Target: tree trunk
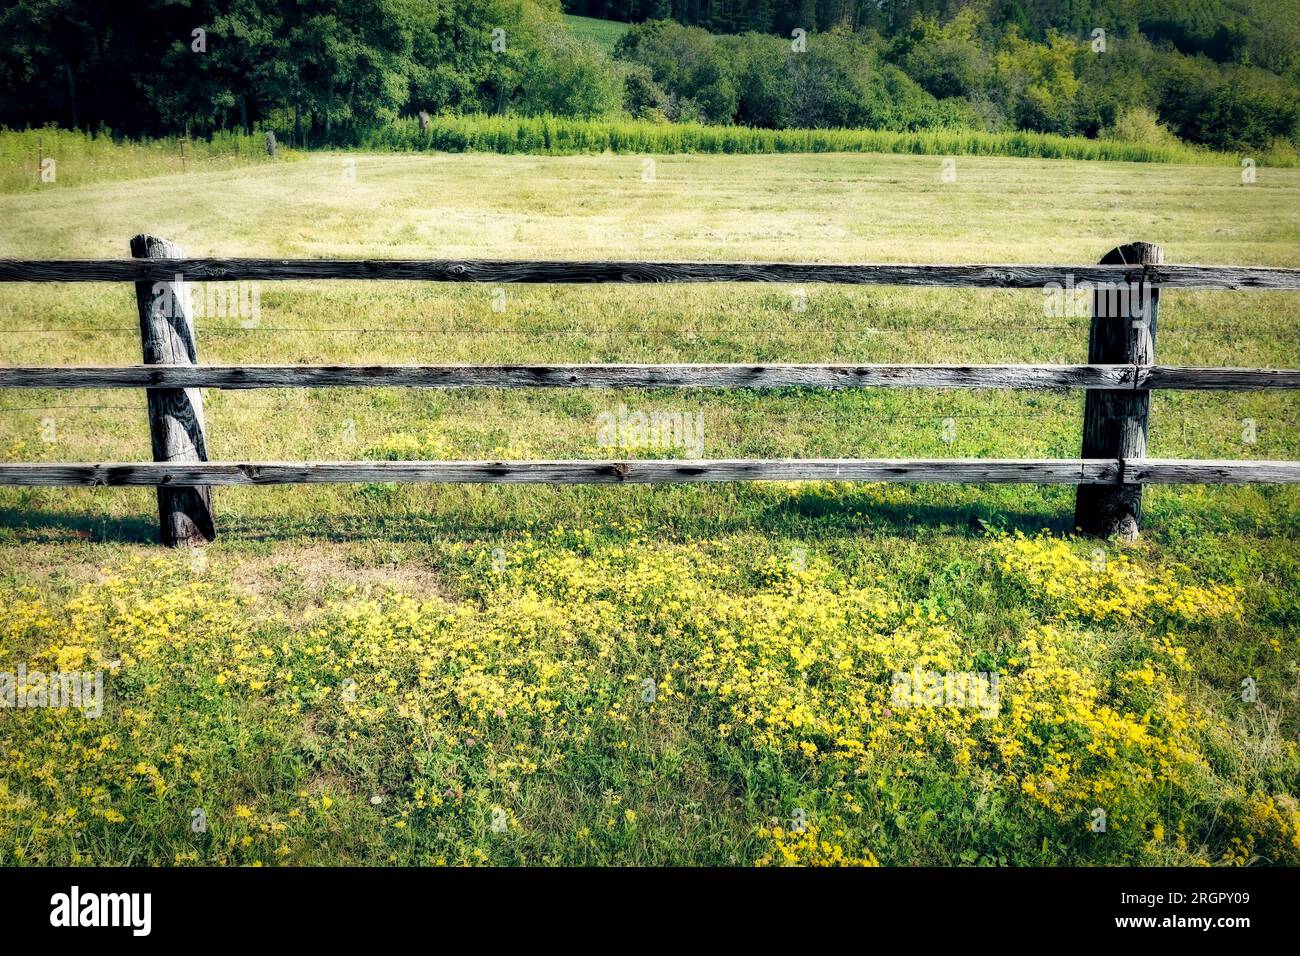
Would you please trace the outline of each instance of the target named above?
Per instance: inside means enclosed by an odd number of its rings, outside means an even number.
[[[75,80],[71,65],[65,63],[65,69],[71,113],[72,127],[75,130],[79,129],[79,113],[77,103],[77,98]]]

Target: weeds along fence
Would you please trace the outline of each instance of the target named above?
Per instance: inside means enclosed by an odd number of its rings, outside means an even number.
[[[145,388],[154,461],[113,463],[0,463],[0,486],[157,486],[162,542],[172,545],[199,545],[215,538],[211,486],[326,482],[623,483],[789,480],[1075,484],[1075,524],[1083,533],[1137,537],[1143,488],[1147,484],[1300,483],[1300,461],[1148,459],[1146,453],[1151,390],[1300,389],[1300,369],[1163,366],[1155,363],[1160,289],[1300,290],[1300,269],[1163,264],[1160,246],[1138,242],[1113,249],[1096,265],[853,265],[598,261],[188,259],[167,239],[138,236],[131,240],[132,260],[0,260],[0,282],[135,282],[144,364],[124,366],[1,368],[0,388]],[[1093,301],[1087,365],[732,364],[414,365],[201,365],[185,285],[189,281],[300,280],[304,279],[551,283],[741,282],[826,283],[1017,289],[1091,288]],[[427,388],[913,388],[1084,389],[1086,393],[1079,459],[828,459],[209,462],[201,388],[238,389],[330,386],[397,386]]]
[[[1180,144],[1150,144],[1022,131],[994,133],[974,130],[935,128],[910,131],[859,129],[776,129],[623,119],[581,119],[551,116],[460,114],[398,119],[368,130],[359,137],[359,146],[375,150],[520,153],[559,155],[612,152],[618,154],[739,154],[869,152],[923,155],[963,155],[1219,165],[1239,165],[1241,156]],[[1295,165],[1293,157],[1275,149],[1259,160],[1270,165]]]

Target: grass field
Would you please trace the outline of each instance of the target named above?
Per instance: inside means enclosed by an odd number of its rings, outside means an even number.
[[[618,154],[640,160],[647,155],[885,153],[942,157],[1004,157],[1240,167],[1246,157],[1173,142],[1155,144],[1021,131],[991,132],[955,129],[903,131],[863,129],[772,129],[633,119],[623,115],[580,120],[566,117],[443,113],[432,116],[425,128],[416,117],[400,117],[340,140],[335,146],[375,152],[485,153],[549,156]],[[0,129],[0,193],[55,191],[65,187],[172,174],[201,173],[303,159],[306,154],[283,144],[294,137],[282,115],[277,159],[267,156],[264,133],[217,132],[209,139],[168,137],[141,140],[115,139],[111,133],[46,129],[16,131]],[[1247,157],[1258,167],[1272,169],[1296,168],[1300,159],[1293,150],[1277,147]]]
[[[52,128],[18,131],[0,129],[0,193],[50,190],[69,186],[178,173],[200,173],[272,162],[266,151],[265,135],[219,132],[209,138],[165,137],[141,141],[115,141],[110,134]],[[283,163],[299,158],[299,153],[279,145],[277,161]]]
[[[48,669],[107,669],[107,705],[98,721],[51,709],[0,714],[0,863],[782,863],[1300,863],[1300,554],[1296,487],[1149,489],[1144,538],[1131,549],[1070,537],[1070,488],[773,485],[594,488],[328,486],[216,490],[220,539],[199,558],[156,549],[153,494],[138,490],[5,489],[0,497],[0,661]],[[1161,241],[1168,261],[1300,266],[1300,170],[1265,170],[1248,186],[1233,168],[965,157],[945,184],[938,157],[845,155],[659,157],[647,182],[640,157],[354,154],[0,196],[0,256],[123,256],[137,231],[173,238],[189,255],[564,258],[599,257],[834,261],[1091,262],[1120,241]],[[410,283],[261,283],[259,315],[198,318],[203,362],[863,361],[1084,362],[1087,317],[1046,315],[1041,293],[817,287],[443,287]],[[1082,395],[993,392],[437,392],[337,389],[205,393],[213,459],[611,457],[598,443],[598,416],[624,407],[701,417],[704,456],[1073,456],[1078,453]],[[2,364],[136,363],[140,348],[130,287],[73,285],[0,287]],[[125,390],[0,394],[0,452],[5,460],[142,460],[150,454],[143,395]],[[1294,295],[1166,292],[1157,354],[1168,364],[1300,366]],[[1157,393],[1150,454],[1163,457],[1300,458],[1291,395]],[[999,673],[1000,712],[894,705],[889,675],[912,668]],[[617,455],[685,456],[672,448],[619,449]],[[1257,682],[1258,701],[1241,700],[1244,679]]]
[[[576,35],[593,41],[608,53],[612,53],[616,43],[629,28],[629,23],[572,15],[564,15],[563,19],[567,28]]]

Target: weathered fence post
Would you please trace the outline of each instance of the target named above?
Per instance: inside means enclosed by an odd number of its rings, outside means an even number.
[[[267,130],[265,134],[265,146],[267,154],[274,159],[278,153],[278,149],[276,137],[274,130]]]
[[[172,282],[136,282],[136,291],[144,364],[198,364],[189,298],[182,276],[177,274]],[[178,389],[148,388],[147,398],[154,461],[179,462],[208,461],[201,393],[198,388]],[[204,544],[215,539],[210,487],[159,487],[157,491],[162,543],[173,546],[191,546]],[[181,258],[184,253],[170,241],[140,234],[130,241],[133,258]]]
[[[1098,289],[1094,290],[1088,361],[1092,364],[1126,364],[1145,365],[1154,363],[1159,297],[1159,288],[1142,283]],[[1144,458],[1146,454],[1150,391],[1142,389],[1112,390],[1091,389],[1086,392],[1082,448],[1082,458]],[[1079,485],[1076,497],[1075,526],[1084,533],[1108,536],[1117,534],[1130,543],[1137,538],[1141,516],[1142,485],[1124,483],[1122,468],[1120,483],[1111,485]],[[1099,262],[1104,265],[1124,264],[1155,265],[1164,261],[1161,246],[1140,241],[1119,247],[1106,254]]]

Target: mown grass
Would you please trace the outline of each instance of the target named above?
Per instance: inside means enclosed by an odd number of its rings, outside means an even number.
[[[1296,862],[1300,494],[1285,487],[1150,488],[1142,543],[1132,550],[1070,538],[1070,488],[758,485],[641,488],[330,486],[216,490],[220,539],[201,558],[156,554],[153,494],[138,489],[0,491],[0,647],[4,662],[85,667],[116,660],[103,719],[26,710],[0,716],[0,849],[4,862],[735,863],[848,860],[912,863]],[[1249,186],[1231,168],[967,158],[944,184],[937,159],[899,155],[662,158],[648,182],[637,158],[355,155],[355,182],[343,178],[343,157],[0,197],[0,255],[122,256],[134,231],[163,234],[196,255],[1090,262],[1119,241],[1162,241],[1168,261],[1300,265],[1296,171],[1266,170]],[[813,287],[671,286],[491,288],[394,283],[262,283],[256,323],[234,314],[198,318],[203,361],[1083,361],[1087,318],[1047,316],[1039,293]],[[704,413],[706,455],[1073,456],[1078,450],[1081,396],[993,392],[435,392],[341,389],[205,393],[213,458],[454,457],[597,457],[596,416],[619,407]],[[0,362],[41,364],[137,362],[139,347],[130,287],[74,285],[0,288]],[[141,394],[45,391],[0,395],[0,452],[5,460],[141,460],[150,454]],[[1162,302],[1158,356],[1178,364],[1300,366],[1293,295],[1168,292]],[[1160,393],[1153,404],[1153,456],[1297,458],[1292,395]],[[916,660],[937,670],[999,671],[1006,683],[997,720],[952,710],[885,713],[891,671]],[[787,833],[798,809],[817,830],[817,844]],[[1105,835],[1088,828],[1097,805],[1111,818]],[[194,808],[206,810],[208,834],[189,829]],[[669,449],[619,449],[619,455],[682,455]],[[1244,678],[1258,682],[1258,702],[1241,701]],[[666,692],[643,708],[643,680]]]

